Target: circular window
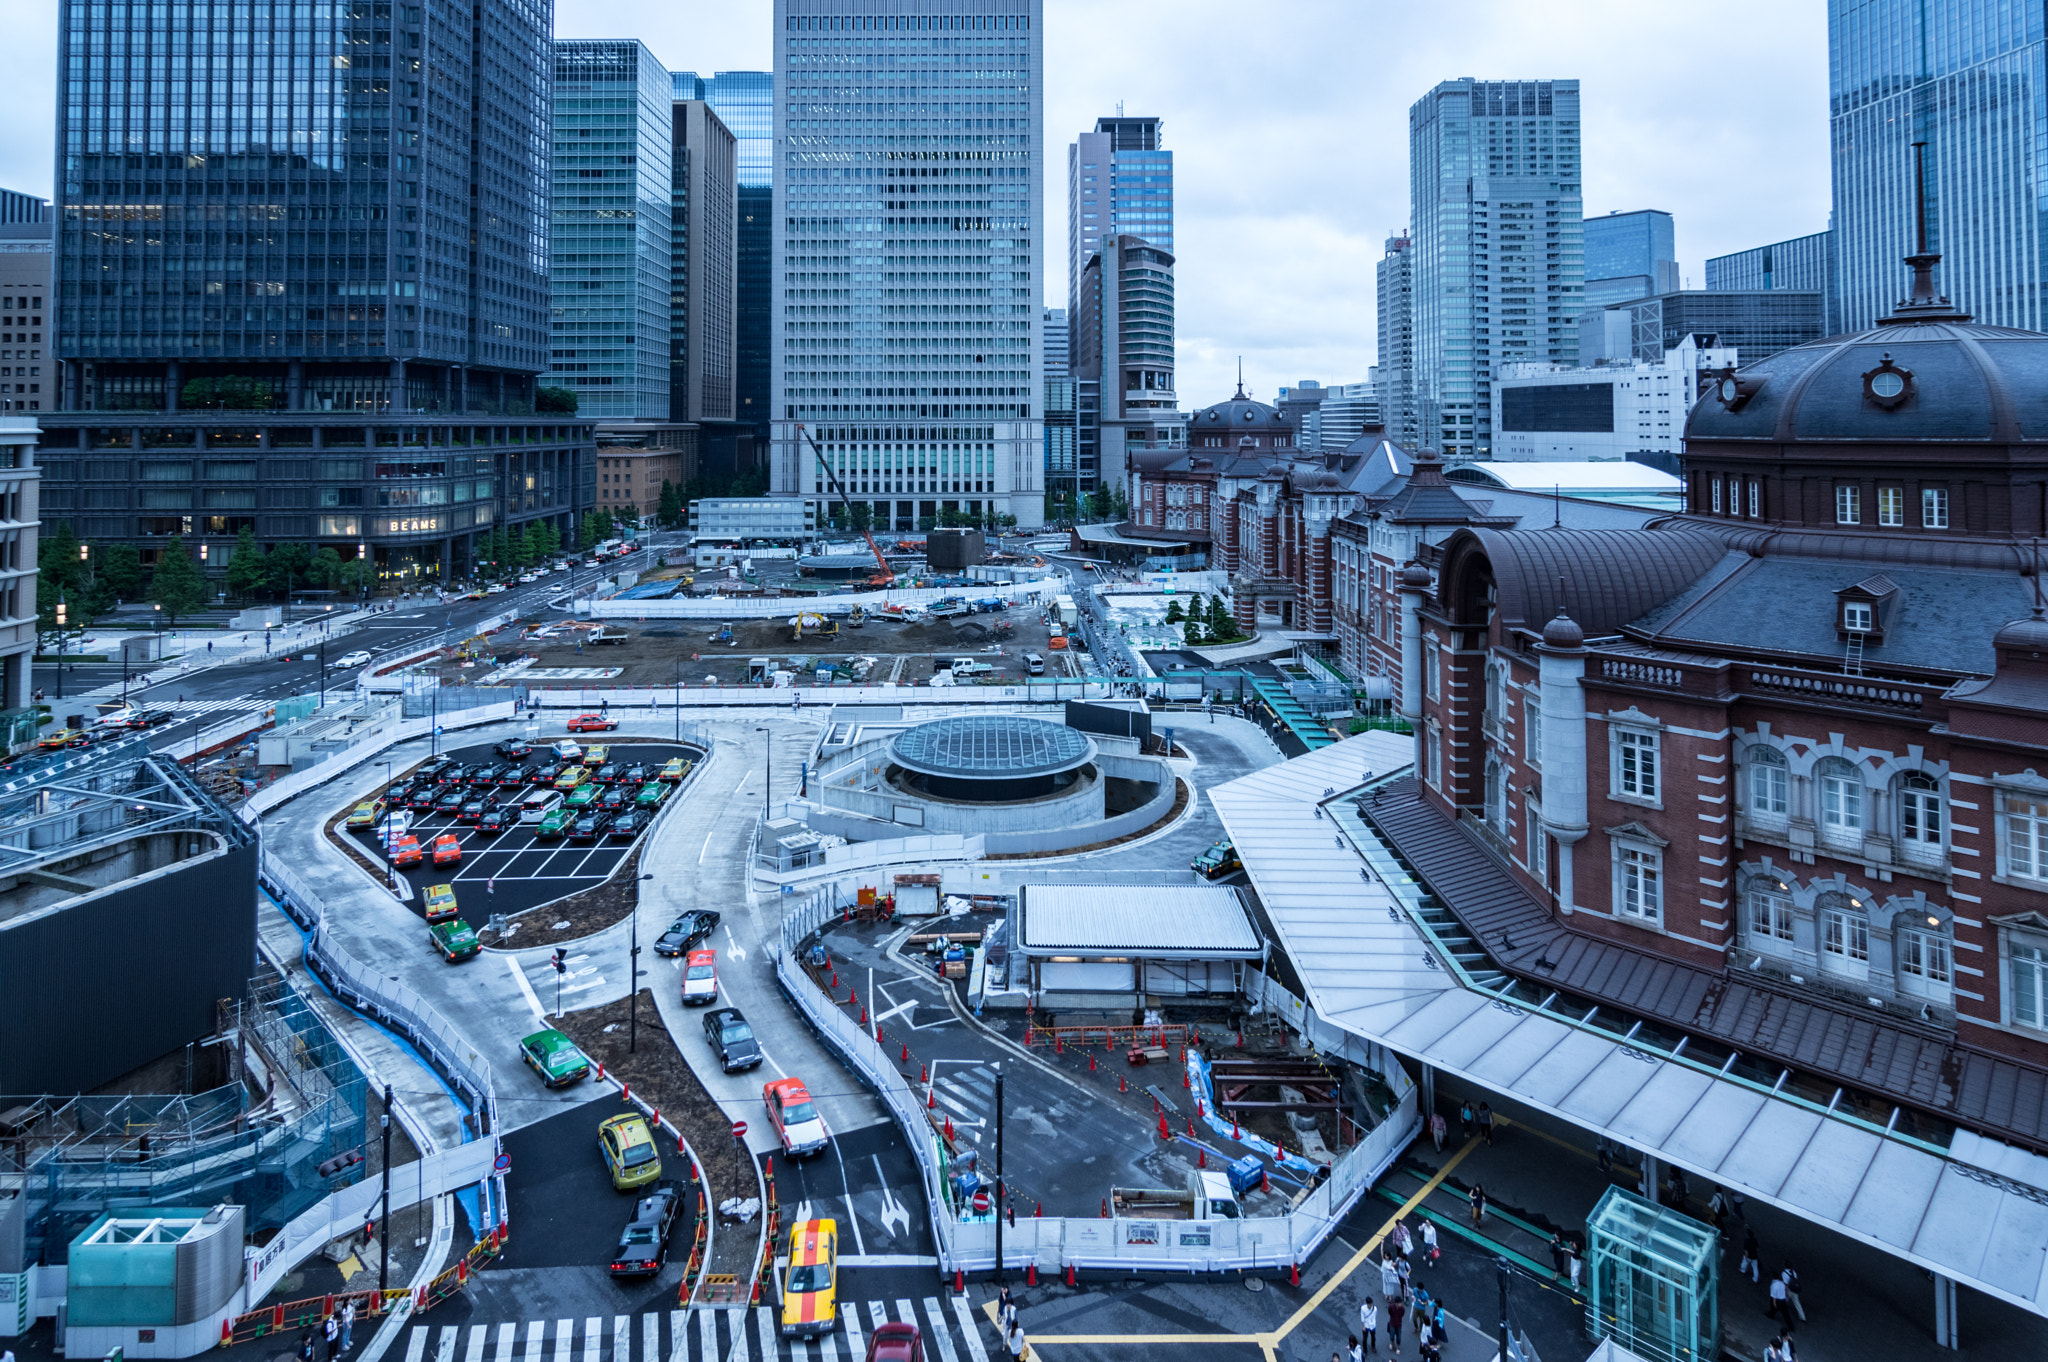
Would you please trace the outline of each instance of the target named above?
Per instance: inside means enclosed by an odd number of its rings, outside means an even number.
[[[1255,419],[1254,413],[1247,409],[1243,414],[1243,419],[1249,422]]]
[[[1878,366],[1862,375],[1865,397],[1871,404],[1888,411],[1896,408],[1913,396],[1914,378],[1912,372],[1896,365],[1889,353],[1885,353]]]
[[[1883,398],[1895,397],[1904,392],[1905,382],[1903,376],[1896,372],[1887,370],[1874,374],[1870,385],[1873,395]]]

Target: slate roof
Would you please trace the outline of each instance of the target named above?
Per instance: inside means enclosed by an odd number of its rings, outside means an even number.
[[[1387,789],[1381,804],[1364,803],[1359,812],[1385,837],[1499,966],[1520,977],[1722,1042],[1747,1055],[1763,1057],[2048,1152],[2048,1071],[1962,1044],[1944,1030],[1775,989],[1754,976],[1712,972],[1570,929],[1552,917],[1469,832],[1424,799],[1411,779]]]
[[[1488,557],[1496,585],[1498,615],[1506,627],[1538,631],[1563,608],[1590,638],[1612,633],[1677,594],[1726,557],[1726,546],[1716,537],[1689,529],[1675,528],[1650,531],[1476,528],[1459,531],[1445,547],[1447,566],[1470,535]]]

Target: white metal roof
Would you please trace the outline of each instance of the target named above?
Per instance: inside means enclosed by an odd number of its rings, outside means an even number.
[[[1682,490],[1680,478],[1638,462],[1615,460],[1585,461],[1503,461],[1480,462],[1461,465],[1455,472],[1479,474],[1488,482],[1508,489],[1541,492],[1558,488],[1577,491],[1591,490],[1636,493],[1676,493]]]
[[[1974,1136],[1958,1136],[1948,1156],[1834,1117],[1817,1108],[1622,1042],[1616,1036],[1467,986],[1442,964],[1393,889],[1372,876],[1329,817],[1316,817],[1320,800],[1358,784],[1368,767],[1381,776],[1411,762],[1412,738],[1371,732],[1219,786],[1210,795],[1319,1016],[1334,1025],[1785,1209],[2034,1312],[2048,1314],[2048,1161]]]
[[[1027,884],[1021,889],[1019,948],[1027,954],[1085,954],[1193,957],[1260,957],[1265,947],[1237,890],[1226,886],[1192,885]]]

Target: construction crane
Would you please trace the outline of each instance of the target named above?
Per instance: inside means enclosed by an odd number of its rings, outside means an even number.
[[[849,525],[853,524],[854,516],[850,501],[837,473],[805,425],[799,423],[796,428],[809,443],[820,465],[824,469],[832,487],[847,510]],[[862,533],[878,565],[877,572],[864,584],[872,588],[886,589],[892,585],[896,577],[870,531],[863,529]]]

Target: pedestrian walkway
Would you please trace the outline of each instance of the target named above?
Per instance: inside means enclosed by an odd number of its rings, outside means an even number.
[[[664,1310],[638,1314],[455,1325],[418,1324],[407,1327],[402,1362],[752,1362],[786,1358],[796,1362],[858,1362],[866,1356],[868,1334],[887,1321],[917,1324],[923,1337],[927,1362],[988,1362],[994,1328],[977,1322],[963,1296],[840,1302],[838,1329],[815,1340],[784,1339],[775,1308]],[[990,1329],[986,1343],[980,1329]]]

